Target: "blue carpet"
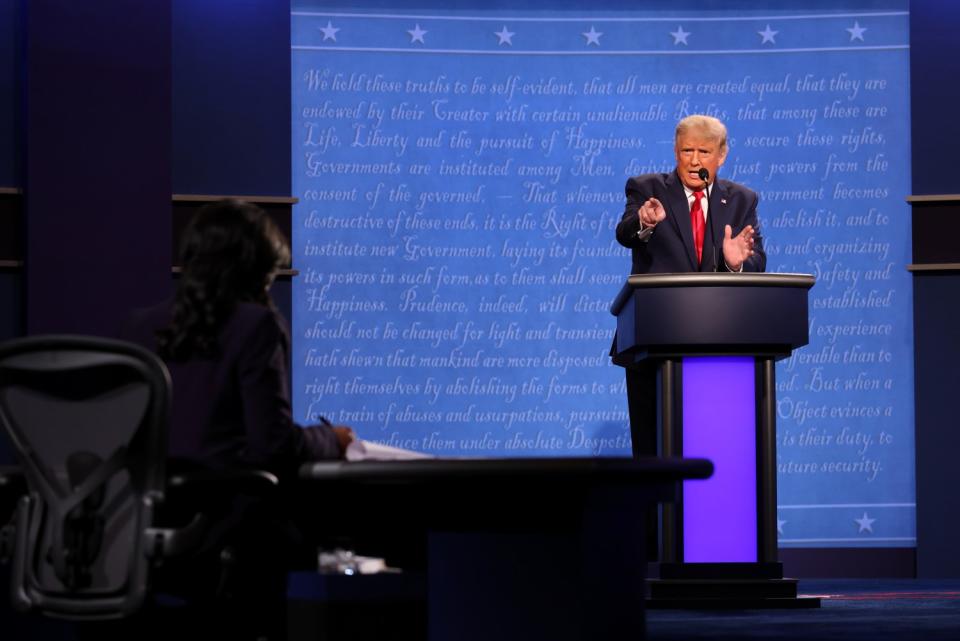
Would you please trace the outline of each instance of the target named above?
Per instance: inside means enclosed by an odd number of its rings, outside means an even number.
[[[781,641],[832,640],[855,641],[909,641],[913,640],[960,641],[960,580],[879,580],[802,580],[799,585],[799,594],[822,597],[822,608],[810,610],[743,610],[717,611],[666,610],[648,611],[647,633],[650,641],[769,639]]]
[[[822,597],[822,608],[809,610],[736,610],[722,611],[656,610],[647,612],[647,637],[650,641],[749,640],[806,641],[832,640],[853,641],[960,641],[960,580],[801,580],[800,594]],[[69,625],[61,622],[21,617],[10,612],[5,603],[0,603],[0,641],[74,641],[77,637]],[[291,632],[291,639],[330,638],[305,625],[303,617]],[[352,616],[372,616],[368,603],[359,603]],[[333,637],[348,641],[362,637],[347,634]],[[401,636],[391,638],[418,640],[424,635]],[[363,637],[386,641],[388,637]]]

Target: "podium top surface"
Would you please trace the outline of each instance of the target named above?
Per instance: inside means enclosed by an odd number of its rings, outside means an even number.
[[[691,273],[659,274],[634,274],[629,276],[611,306],[611,314],[618,315],[635,289],[664,288],[740,287],[748,288],[759,287],[793,288],[810,289],[815,283],[815,276],[808,274],[782,273],[766,273],[690,272]]]

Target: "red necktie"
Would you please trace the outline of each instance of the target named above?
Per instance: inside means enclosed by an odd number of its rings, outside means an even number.
[[[702,252],[705,229],[705,222],[701,202],[703,195],[703,191],[693,191],[694,201],[690,211],[694,242],[697,254],[698,264],[702,259]]]

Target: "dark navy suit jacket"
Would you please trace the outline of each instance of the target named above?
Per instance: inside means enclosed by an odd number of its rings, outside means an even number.
[[[241,466],[268,469],[282,474],[293,473],[299,464],[306,461],[340,457],[341,451],[334,433],[326,426],[300,427],[293,421],[288,384],[289,335],[284,321],[275,310],[251,303],[239,303],[219,334],[220,354],[215,358],[191,358],[185,361],[166,362],[173,382],[168,453],[175,459],[191,461],[219,469]],[[121,331],[121,337],[153,350],[157,349],[155,331],[169,325],[173,304],[169,301],[134,313]]]
[[[758,195],[753,191],[734,182],[718,179],[710,188],[708,214],[701,263],[697,262],[689,213],[690,209],[680,178],[675,171],[669,174],[661,173],[645,174],[629,178],[625,188],[627,200],[623,216],[616,229],[616,237],[619,243],[632,249],[632,274],[729,271],[723,260],[722,247],[725,225],[731,225],[733,237],[748,225],[752,225],[756,231],[754,253],[743,265],[744,272],[764,272],[766,259],[759,230],[757,212]],[[638,213],[640,206],[651,197],[655,197],[662,203],[666,212],[666,218],[656,225],[652,234],[645,240],[639,239],[640,223]]]

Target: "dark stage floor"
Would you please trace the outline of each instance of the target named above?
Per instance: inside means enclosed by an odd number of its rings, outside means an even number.
[[[942,640],[960,641],[960,580],[801,580],[799,587],[800,594],[822,597],[821,609],[783,611],[769,610],[701,611],[658,610],[648,612],[647,637],[650,641],[769,639],[784,641],[817,640],[878,641]]]

